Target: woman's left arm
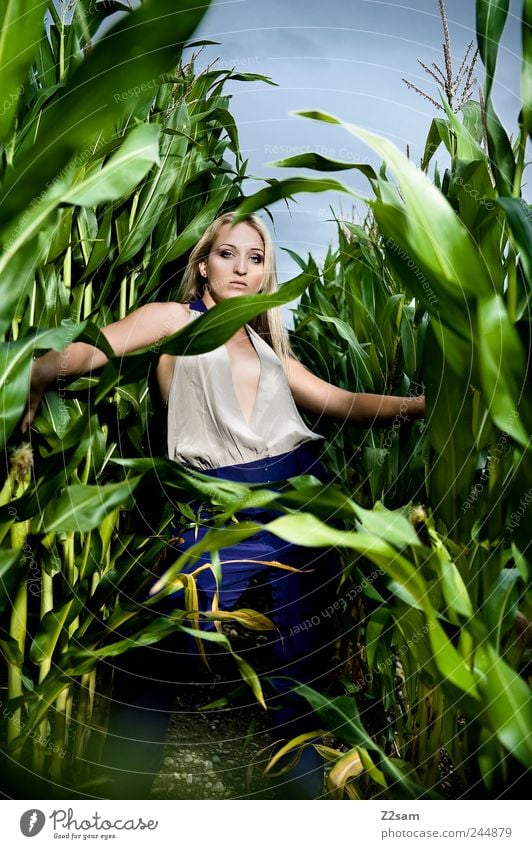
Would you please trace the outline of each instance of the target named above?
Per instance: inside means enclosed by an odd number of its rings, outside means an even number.
[[[367,427],[386,425],[398,418],[408,420],[422,418],[425,413],[425,396],[413,397],[391,396],[366,393],[354,393],[329,383],[314,375],[295,358],[289,357],[287,365],[287,374],[290,387],[296,404],[309,412]]]

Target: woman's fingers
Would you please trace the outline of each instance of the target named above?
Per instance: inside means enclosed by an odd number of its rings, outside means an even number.
[[[21,432],[24,433],[26,432],[31,422],[31,418],[30,416],[29,409],[23,416],[21,420],[20,427]]]
[[[28,407],[25,412],[21,420],[20,428],[22,433],[25,433],[28,429],[34,417],[35,411]]]
[[[27,431],[33,420],[42,398],[42,393],[37,397],[31,396],[31,395],[20,424],[20,429],[23,434]]]

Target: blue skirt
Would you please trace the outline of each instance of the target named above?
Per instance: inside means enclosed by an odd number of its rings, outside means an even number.
[[[221,568],[218,604],[220,610],[231,611],[238,607],[241,596],[252,584],[265,583],[271,592],[271,607],[263,611],[275,624],[275,637],[270,641],[272,654],[270,675],[275,676],[288,676],[311,684],[323,671],[323,666],[332,637],[330,633],[330,606],[334,598],[340,572],[339,554],[333,549],[311,548],[284,541],[264,528],[249,538],[218,550]],[[281,492],[286,479],[299,475],[312,475],[325,483],[329,477],[318,457],[314,443],[306,443],[291,452],[247,463],[219,468],[202,473],[216,478],[251,484],[262,484]],[[211,611],[217,587],[213,571],[208,568],[196,576],[199,611]],[[208,514],[202,513],[205,524],[179,532],[178,544],[172,546],[172,555],[178,556],[202,539],[210,529]],[[281,511],[259,508],[250,508],[239,512],[236,518],[254,521],[264,525],[281,515]],[[188,561],[182,572],[189,573],[211,562],[211,555],[207,552]],[[181,589],[166,601],[167,606],[177,606],[183,593]],[[264,564],[272,562],[291,567],[290,571]],[[201,627],[212,630],[214,623],[204,620]],[[278,685],[283,691],[289,685]]]

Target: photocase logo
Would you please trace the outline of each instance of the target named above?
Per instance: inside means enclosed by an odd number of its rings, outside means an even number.
[[[28,837],[32,837],[40,833],[45,824],[46,818],[44,813],[37,809],[30,809],[23,813],[20,819],[20,828],[23,835]]]

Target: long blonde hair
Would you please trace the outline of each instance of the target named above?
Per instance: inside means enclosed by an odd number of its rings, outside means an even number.
[[[235,212],[228,212],[215,219],[207,228],[191,252],[176,299],[182,303],[189,303],[203,295],[207,281],[201,275],[199,269],[200,262],[206,260],[212,248],[221,227],[234,221]],[[291,353],[287,330],[283,320],[281,308],[277,307],[266,311],[249,322],[252,327],[273,349],[284,364]],[[278,291],[274,246],[269,232],[263,221],[256,216],[251,215],[242,220],[259,234],[264,244],[264,273],[261,291],[266,294]]]

